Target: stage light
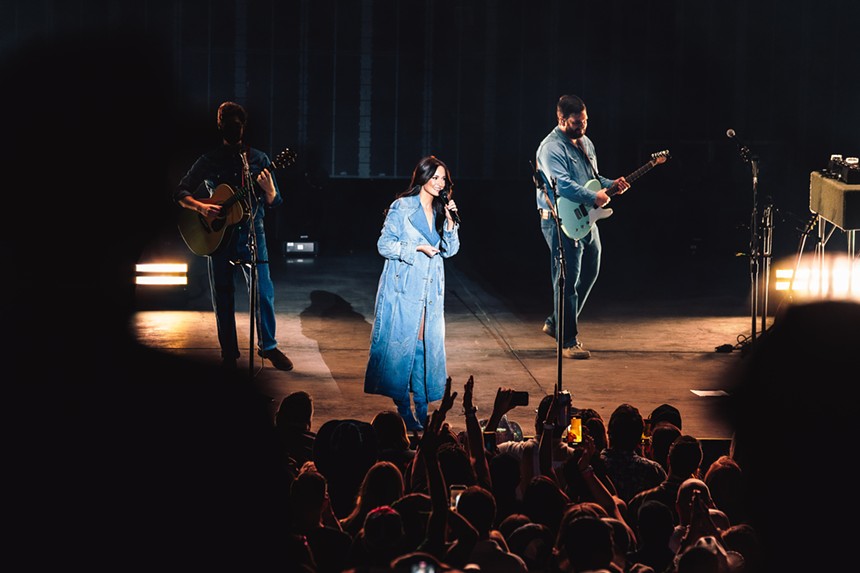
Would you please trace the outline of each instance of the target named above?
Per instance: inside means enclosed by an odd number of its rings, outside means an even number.
[[[860,263],[850,257],[843,255],[826,255],[821,259],[813,258],[804,264],[799,264],[796,269],[789,268],[787,260],[774,269],[774,290],[797,299],[821,299],[860,300]]]
[[[184,263],[149,263],[145,264],[136,264],[135,285],[162,286],[184,286],[188,284],[187,274],[188,270],[188,265]]]

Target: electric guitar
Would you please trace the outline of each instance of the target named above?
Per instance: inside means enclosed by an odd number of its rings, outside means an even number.
[[[220,247],[225,237],[229,237],[234,226],[247,219],[249,215],[243,205],[247,190],[243,189],[236,190],[228,184],[220,184],[215,188],[210,197],[197,199],[204,203],[221,205],[221,216],[205,216],[191,209],[181,208],[178,215],[178,224],[180,233],[184,241],[191,251],[197,255],[204,256],[212,254]],[[285,149],[276,156],[268,169],[287,167],[295,162],[296,155],[289,149]]]
[[[591,229],[597,221],[611,216],[614,211],[610,208],[601,208],[584,205],[562,197],[557,198],[557,210],[560,217],[562,230],[567,237],[576,240],[583,238]],[[650,161],[625,177],[626,181],[631,184],[654,167],[667,161],[670,156],[668,149],[652,154]],[[602,186],[599,180],[591,179],[583,187],[594,192],[601,190]],[[618,192],[617,185],[613,184],[605,191],[610,197]]]

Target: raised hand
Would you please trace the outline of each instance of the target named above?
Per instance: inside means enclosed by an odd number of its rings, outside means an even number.
[[[471,374],[464,386],[463,405],[464,411],[468,412],[472,410],[473,406],[473,396],[474,378]]]
[[[451,392],[452,383],[452,379],[449,375],[446,379],[445,391],[439,408],[444,418],[451,409],[458,394],[457,392]]]
[[[500,416],[505,414],[510,411],[515,407],[512,403],[513,395],[515,391],[509,388],[499,387],[494,402],[494,407],[493,411]]]

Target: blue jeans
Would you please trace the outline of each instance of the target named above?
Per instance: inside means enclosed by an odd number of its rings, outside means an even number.
[[[400,415],[404,420],[408,430],[424,430],[428,411],[428,404],[425,377],[425,362],[424,341],[418,339],[412,369],[412,375],[409,382],[411,392],[406,395],[406,400],[394,400]]]
[[[578,241],[573,240],[561,233],[566,268],[563,299],[563,314],[564,324],[562,340],[562,347],[567,348],[577,344],[578,328],[578,318],[595,283],[599,272],[602,249],[597,225],[594,225],[590,233]],[[554,297],[553,304],[554,311],[546,320],[546,324],[554,330],[558,322],[557,317],[559,267],[558,254],[558,230],[554,219],[541,219],[541,229],[551,253],[551,271]]]
[[[243,223],[235,228],[229,244],[208,257],[209,278],[213,307],[215,312],[217,329],[222,358],[234,359],[240,356],[237,338],[235,300],[235,271],[241,269],[248,288],[246,294],[250,295],[251,279],[250,252],[247,242],[247,225]],[[255,331],[257,335],[257,345],[260,350],[270,350],[277,347],[276,333],[276,320],[274,304],[274,288],[271,276],[263,223],[260,220],[257,224],[256,240],[257,260],[256,269],[258,298],[255,302],[256,312]],[[232,264],[236,261],[240,261],[245,264]],[[250,329],[250,317],[247,324]]]

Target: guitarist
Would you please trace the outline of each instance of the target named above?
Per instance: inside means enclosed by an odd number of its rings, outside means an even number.
[[[256,249],[256,268],[258,300],[257,333],[258,355],[269,360],[275,368],[288,371],[293,369],[292,361],[277,348],[274,300],[274,288],[269,267],[264,223],[265,209],[280,206],[282,199],[272,169],[272,163],[266,153],[244,144],[244,134],[247,122],[247,111],[238,103],[226,101],[217,109],[217,124],[223,140],[221,146],[199,157],[183,177],[174,193],[174,200],[184,208],[199,213],[202,219],[226,218],[236,223],[226,229],[226,233],[216,250],[207,255],[211,290],[223,366],[233,370],[240,355],[236,331],[234,273],[241,269],[250,290],[251,280],[249,229],[253,227]],[[241,195],[242,199],[224,207],[216,201],[195,197],[196,189],[216,189],[223,183],[237,193],[247,192]]]
[[[559,271],[558,250],[560,245],[564,247],[565,273],[563,303],[564,329],[562,339],[562,354],[565,358],[588,359],[591,352],[584,348],[578,337],[578,317],[597,278],[601,259],[601,242],[596,224],[582,239],[574,240],[559,232],[554,217],[554,194],[586,206],[604,207],[611,199],[605,190],[613,184],[617,185],[619,194],[627,190],[630,186],[624,178],[610,180],[599,174],[594,144],[585,134],[588,121],[586,106],[582,99],[574,95],[562,95],[557,102],[556,113],[558,124],[541,142],[536,151],[537,167],[555,189],[538,186],[536,197],[542,232],[551,253],[551,267],[554,292],[554,311],[545,321],[543,332],[556,338],[556,306],[559,299]],[[590,179],[597,179],[603,188],[597,191],[588,190],[585,185]]]

